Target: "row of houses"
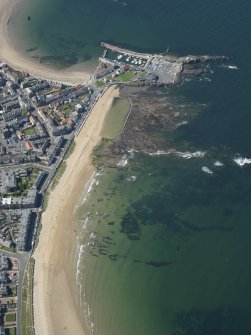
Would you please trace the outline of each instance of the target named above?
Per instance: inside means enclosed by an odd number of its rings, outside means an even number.
[[[8,257],[7,257],[2,253],[0,253],[0,297],[4,297],[7,296],[7,285],[6,285],[8,281],[7,272],[5,272],[9,270],[9,261]]]
[[[16,245],[17,249],[21,251],[25,251],[29,248],[28,243],[29,239],[29,235],[31,234],[32,213],[31,211],[25,211],[23,215],[20,224],[21,228],[19,230],[18,234],[16,238]]]
[[[28,192],[27,196],[25,198],[24,196],[18,197],[8,196],[10,197],[0,197],[0,209],[19,209],[32,208],[36,208],[38,203],[38,193],[36,189],[37,188],[31,188]]]

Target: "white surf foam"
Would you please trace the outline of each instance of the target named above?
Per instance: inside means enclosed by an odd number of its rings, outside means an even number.
[[[214,164],[214,166],[220,167],[225,165],[223,163],[219,161],[215,161]]]
[[[117,163],[117,167],[124,167],[128,164],[128,160],[126,155],[123,155],[122,159]]]
[[[230,65],[229,64],[228,69],[238,70],[238,67],[235,65]]]
[[[239,157],[235,158],[233,160],[237,165],[242,166],[243,166],[247,164],[251,164],[251,159],[247,158]]]
[[[126,179],[128,182],[132,182],[136,181],[137,177],[135,176],[131,176]]]
[[[159,150],[157,152],[153,153],[149,153],[150,156],[168,155],[175,155],[185,159],[197,158],[201,158],[205,156],[206,154],[206,152],[200,151],[190,152],[188,151],[184,152],[176,151],[175,149],[171,149],[167,151],[163,151]]]
[[[234,65],[226,65],[222,64],[224,65],[219,66],[226,69],[234,70],[238,70],[238,66]]]
[[[207,166],[203,166],[202,169],[202,171],[208,174],[213,174],[213,171],[208,168]]]
[[[84,252],[84,245],[81,244],[80,247],[78,254],[77,265],[76,279],[78,282],[78,278],[80,273],[80,264],[82,256]]]
[[[178,127],[188,124],[188,121],[181,121],[181,122],[176,124],[176,127]]]
[[[94,176],[88,185],[87,191],[85,193],[83,200],[81,204],[82,205],[86,202],[90,193],[93,189],[94,185],[98,182],[97,181],[95,177],[95,174]]]

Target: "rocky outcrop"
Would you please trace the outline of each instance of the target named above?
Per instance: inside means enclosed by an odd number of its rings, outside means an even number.
[[[211,56],[207,55],[201,56],[196,56],[191,55],[184,57],[180,57],[179,60],[180,61],[184,64],[190,64],[207,63],[216,62],[220,61],[224,61],[228,60],[228,57],[224,56]]]

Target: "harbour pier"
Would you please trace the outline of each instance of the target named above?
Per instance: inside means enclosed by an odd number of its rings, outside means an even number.
[[[110,43],[101,42],[101,46],[104,48],[108,50],[132,57],[143,58],[147,60],[151,59],[153,56],[152,54],[136,52],[131,50],[126,49],[116,46],[109,44]]]

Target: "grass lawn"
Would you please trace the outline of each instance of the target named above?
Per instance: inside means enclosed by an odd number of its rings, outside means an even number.
[[[25,272],[22,290],[22,298],[21,319],[21,334],[24,335],[34,335],[33,322],[33,303],[32,299],[33,281],[34,268],[35,262],[34,258],[31,257],[28,264],[27,265]]]
[[[56,186],[59,181],[59,180],[63,174],[65,170],[67,165],[65,161],[63,160],[60,165],[52,180],[51,185],[51,190],[53,190]]]
[[[92,163],[97,166],[100,161],[100,159],[102,156],[102,154],[105,149],[111,142],[111,140],[103,138],[102,138],[100,142],[95,148],[92,155]]]
[[[6,322],[15,322],[16,320],[16,314],[14,313],[10,313],[12,314],[6,314]]]
[[[69,117],[71,114],[73,110],[71,106],[71,108],[69,107],[70,108],[65,108],[62,112],[65,117]]]
[[[22,195],[23,196],[27,196],[29,190],[33,185],[39,173],[39,170],[34,168],[28,178],[27,177],[23,177],[19,179],[18,184],[17,191],[14,192],[10,195],[14,196],[18,196]]]
[[[6,329],[6,335],[15,335],[16,333],[16,328],[13,327],[11,328]]]
[[[60,106],[60,110],[65,117],[69,116],[74,110],[73,105],[69,103],[65,103],[64,105]]]
[[[4,250],[5,251],[14,253],[15,251],[16,250],[12,247],[7,247],[1,244],[0,245],[0,250]]]
[[[115,98],[111,107],[106,116],[104,124],[101,132],[101,136],[107,139],[112,139],[119,135],[124,125],[126,119],[130,110],[130,103],[128,99],[119,98]]]
[[[48,205],[50,192],[48,191],[47,191],[43,200],[42,211],[44,212],[46,209]]]
[[[105,85],[105,82],[101,80],[97,82],[96,81],[96,86],[99,87],[101,87]]]
[[[69,158],[71,154],[72,154],[74,150],[76,145],[75,141],[73,141],[70,145],[66,152],[64,159],[65,159]]]
[[[120,81],[118,82],[124,81],[122,82],[131,81],[134,77],[133,71],[128,71],[124,73],[115,78],[115,81]]]
[[[28,81],[28,84],[32,86],[33,85],[35,85],[39,82],[35,79],[32,79]]]
[[[36,134],[36,130],[34,126],[29,128],[28,128],[24,130],[24,134],[27,136],[35,135]]]

